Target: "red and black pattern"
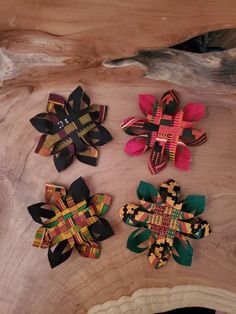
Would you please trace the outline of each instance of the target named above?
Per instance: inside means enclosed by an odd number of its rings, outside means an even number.
[[[186,146],[197,146],[203,144],[207,139],[206,132],[200,129],[193,128],[194,123],[200,120],[204,115],[204,105],[200,104],[190,104],[180,110],[179,107],[179,98],[176,91],[172,90],[165,93],[162,97],[159,103],[153,95],[140,95],[140,107],[147,118],[141,119],[132,117],[124,120],[121,126],[126,133],[130,135],[136,136],[126,144],[125,151],[131,155],[138,155],[148,150],[152,150],[149,161],[149,168],[152,174],[156,174],[164,168],[169,160],[179,168],[188,170],[190,161],[190,153]]]

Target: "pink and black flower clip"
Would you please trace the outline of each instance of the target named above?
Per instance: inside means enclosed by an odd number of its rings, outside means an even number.
[[[200,103],[190,103],[180,110],[179,96],[175,90],[170,90],[163,95],[159,103],[154,95],[144,94],[139,96],[139,106],[146,118],[140,118],[132,117],[125,119],[121,125],[123,130],[128,134],[135,136],[125,144],[124,152],[132,156],[139,155],[150,149],[151,153],[149,160],[149,168],[152,174],[156,174],[164,168],[169,160],[178,168],[184,170],[188,170],[190,166],[191,153],[187,146],[197,146],[202,144],[208,139],[205,131],[199,128],[194,127],[195,123],[201,120],[205,114],[205,105]]]

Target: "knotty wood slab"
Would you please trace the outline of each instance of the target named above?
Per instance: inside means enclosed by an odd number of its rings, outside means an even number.
[[[117,300],[124,296],[144,306],[144,313],[167,310],[176,306],[195,305],[196,298],[191,291],[197,291],[201,305],[236,313],[236,243],[235,159],[236,113],[234,90],[220,95],[214,92],[171,83],[143,78],[144,69],[136,67],[114,69],[101,66],[103,61],[134,55],[139,49],[165,47],[206,31],[236,26],[236,1],[177,1],[131,1],[127,3],[113,0],[107,1],[71,1],[1,1],[0,20],[0,74],[1,86],[0,137],[1,141],[0,160],[0,313],[22,313],[26,314],[57,313],[129,313],[138,312],[133,302],[127,302],[124,309]],[[126,241],[132,229],[121,222],[116,210],[128,201],[137,201],[135,191],[140,179],[156,184],[171,177],[181,183],[183,196],[192,193],[204,193],[207,197],[207,207],[204,216],[212,224],[213,232],[208,238],[192,242],[194,249],[193,267],[189,268],[182,267],[170,260],[167,266],[157,271],[150,267],[145,254],[137,255],[125,249]],[[80,257],[75,251],[67,262],[52,271],[47,263],[47,251],[31,247],[37,224],[33,222],[26,209],[27,205],[44,200],[44,183],[52,182],[69,186],[71,182],[81,175],[87,180],[92,192],[105,192],[113,196],[112,206],[107,216],[114,229],[116,235],[102,243],[102,255],[97,261]],[[180,92],[183,105],[190,101],[200,101],[206,103],[208,115],[200,124],[208,131],[209,141],[202,146],[191,149],[193,158],[190,172],[181,172],[170,165],[158,175],[152,177],[147,168],[148,153],[135,159],[123,154],[122,148],[129,137],[120,130],[120,121],[130,115],[141,115],[137,103],[138,93],[153,93],[159,96],[169,88],[175,88]],[[48,95],[51,91],[67,97],[77,85],[82,85],[94,102],[109,104],[109,109],[105,124],[114,137],[113,141],[101,148],[99,164],[95,169],[75,161],[66,171],[58,174],[54,168],[52,158],[45,158],[33,153],[39,134],[30,126],[29,119],[36,114],[45,110]],[[173,295],[172,291],[177,292],[178,303],[173,296],[167,302],[166,294]],[[164,292],[162,308],[155,300]],[[113,303],[107,307],[108,301]]]

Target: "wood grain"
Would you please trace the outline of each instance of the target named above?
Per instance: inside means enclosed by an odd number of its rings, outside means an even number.
[[[102,66],[103,61],[134,55],[138,50],[169,46],[202,32],[236,25],[236,1],[177,1],[131,1],[127,3],[113,0],[107,1],[21,1],[1,1],[0,36],[1,47],[0,60],[1,86],[0,137],[2,145],[0,151],[0,277],[0,314],[85,313],[91,309],[92,313],[100,313],[105,307],[93,307],[126,296],[137,296],[146,309],[152,289],[171,289],[183,285],[184,293],[190,304],[195,304],[192,286],[199,291],[200,286],[209,298],[202,298],[201,304],[234,313],[233,299],[236,294],[236,231],[235,227],[236,211],[235,188],[234,184],[236,171],[235,156],[236,117],[235,92],[224,92],[219,98],[216,88],[209,92],[164,81],[155,81],[142,78],[144,69],[135,67],[108,69]],[[120,221],[117,210],[128,201],[137,201],[135,191],[140,179],[156,184],[171,177],[181,183],[183,196],[192,193],[207,195],[207,207],[204,216],[212,225],[214,231],[208,238],[192,242],[195,254],[192,268],[184,268],[170,260],[167,266],[157,271],[150,268],[145,254],[137,255],[124,248],[131,229]],[[75,251],[67,262],[52,271],[48,266],[46,251],[33,248],[32,242],[37,226],[31,219],[26,209],[27,205],[43,200],[44,185],[47,181],[62,184],[68,187],[72,181],[81,175],[87,180],[92,192],[105,192],[113,197],[112,206],[107,216],[117,235],[102,243],[102,254],[98,260],[90,260],[80,257]],[[159,97],[169,88],[175,88],[179,91],[183,105],[191,101],[201,101],[207,105],[208,116],[199,124],[207,130],[209,139],[205,145],[192,149],[193,160],[190,172],[181,172],[169,165],[166,170],[155,176],[151,176],[147,168],[148,154],[133,159],[124,154],[123,147],[129,137],[120,130],[120,122],[129,115],[141,116],[137,103],[138,93],[153,93]],[[105,124],[114,137],[113,141],[101,148],[98,168],[93,168],[75,161],[64,173],[57,174],[52,159],[38,156],[34,150],[39,134],[30,126],[29,119],[36,114],[45,110],[48,95],[51,91],[67,97],[77,85],[82,85],[94,102],[109,105],[108,115]],[[128,301],[125,311],[132,314],[133,305]],[[175,298],[168,301],[169,308],[176,307]],[[212,290],[217,291],[214,299],[210,297]],[[185,306],[184,298],[180,298],[179,305]],[[140,289],[145,289],[145,295],[140,294]],[[154,297],[150,306],[156,302]],[[112,309],[106,313],[115,313]]]
[[[116,300],[109,301],[103,304],[94,306],[89,310],[88,314],[105,313],[112,313],[116,314],[125,313],[144,313],[149,314],[165,312],[172,310],[172,304],[175,304],[176,308],[189,307],[211,307],[214,302],[216,308],[220,308],[227,309],[228,313],[231,312],[235,313],[236,309],[235,302],[235,295],[231,293],[218,289],[201,286],[177,286],[172,288],[158,288],[140,289],[136,291],[130,296],[124,296]],[[222,312],[216,311],[216,314],[227,314]],[[170,298],[173,302],[169,302]]]
[[[234,48],[218,52],[203,53],[203,54],[177,50],[168,47],[167,49],[151,50],[142,51],[132,57],[118,59],[104,62],[104,66],[114,68],[134,65],[138,65],[146,68],[144,75],[144,77],[160,81],[167,81],[174,84],[185,86],[187,86],[193,90],[196,89],[200,89],[205,92],[214,92],[218,94],[230,93],[234,92],[236,85],[236,49]]]

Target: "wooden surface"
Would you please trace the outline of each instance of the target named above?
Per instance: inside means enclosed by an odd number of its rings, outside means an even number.
[[[123,296],[116,300],[108,301],[103,304],[94,306],[89,310],[89,314],[104,313],[120,314],[121,313],[139,313],[137,314],[146,313],[159,313],[163,311],[169,311],[173,309],[173,304],[175,304],[175,308],[189,307],[206,307],[211,308],[213,303],[218,308],[222,308],[228,312],[229,311],[235,308],[235,294],[230,293],[219,289],[201,286],[186,285],[184,286],[179,286],[171,288],[152,288],[140,289],[136,291],[130,296]],[[216,310],[216,314],[225,314],[227,313]],[[189,314],[191,314],[191,310],[189,310]],[[199,309],[199,314],[202,312]]]
[[[133,65],[138,65],[146,69],[144,77],[160,81],[167,81],[174,84],[185,86],[194,93],[198,88],[203,92],[219,94],[231,93],[235,91],[236,83],[236,48],[229,49],[224,51],[214,52],[210,52],[202,54],[179,50],[171,48],[167,48],[163,49],[142,51],[135,56],[108,61],[103,63],[106,67],[116,68]]]
[[[113,59],[135,55],[139,49],[165,47],[206,31],[236,26],[236,1],[230,1],[134,1],[124,2],[112,0],[106,1],[1,1],[0,20],[0,68],[1,90],[0,133],[1,142],[0,157],[0,279],[0,314],[84,313],[137,313],[137,304],[144,307],[142,313],[150,313],[187,305],[198,305],[211,307],[236,314],[236,228],[235,174],[236,98],[234,90],[217,95],[217,87],[209,92],[200,88],[163,81],[150,80],[143,77],[144,69],[140,67],[106,68],[101,63]],[[192,193],[206,194],[208,206],[203,216],[212,224],[213,232],[209,237],[192,242],[195,251],[192,268],[181,267],[172,260],[157,272],[149,265],[145,254],[136,255],[125,248],[131,229],[120,220],[117,210],[128,201],[138,201],[135,192],[139,180],[143,179],[157,185],[170,177],[174,178],[181,184],[183,196]],[[27,205],[44,200],[44,185],[47,181],[62,184],[68,187],[72,181],[81,175],[87,180],[92,192],[105,192],[113,196],[112,207],[107,215],[116,235],[102,243],[102,255],[96,260],[82,258],[75,251],[67,262],[53,270],[48,266],[47,252],[31,245],[37,225],[31,219],[26,209]],[[208,113],[206,118],[199,124],[208,131],[208,142],[200,147],[192,148],[192,164],[190,172],[181,172],[170,165],[158,175],[152,177],[147,168],[148,153],[136,158],[129,158],[121,149],[130,137],[121,131],[120,122],[129,115],[141,115],[137,105],[138,93],[153,93],[159,97],[169,88],[175,88],[179,91],[183,105],[191,101],[200,101],[206,104]],[[101,148],[98,168],[86,166],[76,161],[66,170],[59,175],[54,168],[52,158],[45,158],[33,153],[39,134],[30,126],[29,119],[36,114],[45,110],[48,93],[53,92],[67,97],[77,85],[82,85],[94,102],[110,105],[105,124],[114,137],[113,141]],[[163,295],[161,305],[156,299]]]

